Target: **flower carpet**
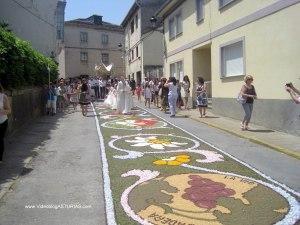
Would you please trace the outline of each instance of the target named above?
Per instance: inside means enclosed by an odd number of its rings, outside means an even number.
[[[143,224],[168,225],[237,224],[241,225],[278,224],[296,224],[300,217],[299,193],[267,176],[241,161],[185,131],[142,109],[136,109],[133,115],[115,115],[113,111],[98,103],[94,103],[94,110],[99,137],[103,169],[104,191],[106,207],[107,224],[112,225],[116,224],[121,225]]]

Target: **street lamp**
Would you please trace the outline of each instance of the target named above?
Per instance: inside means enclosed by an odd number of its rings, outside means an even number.
[[[151,26],[153,31],[157,31],[163,33],[164,33],[163,25],[161,21],[162,20],[158,21],[158,18],[154,16],[153,15],[150,19]]]
[[[126,76],[125,71],[125,70],[126,64],[125,66],[126,60],[125,59],[126,51],[124,50],[122,50],[123,45],[121,44],[123,43],[119,43],[118,46],[121,52],[122,52],[123,62],[124,60],[123,71],[123,75]]]

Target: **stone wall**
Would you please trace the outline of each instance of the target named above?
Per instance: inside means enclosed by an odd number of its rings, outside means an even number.
[[[8,135],[11,135],[20,128],[27,123],[40,116],[45,114],[46,96],[46,91],[41,88],[33,88],[31,89],[19,90],[15,90],[7,94],[10,100],[12,109],[12,113],[9,117]]]

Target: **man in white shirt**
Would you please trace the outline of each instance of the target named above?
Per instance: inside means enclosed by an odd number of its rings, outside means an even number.
[[[95,78],[93,81],[93,88],[95,92],[95,95],[96,99],[100,98],[99,89],[99,85],[98,78]]]
[[[99,82],[100,90],[100,99],[104,99],[106,95],[106,83],[107,83],[105,79],[101,78],[100,78]]]

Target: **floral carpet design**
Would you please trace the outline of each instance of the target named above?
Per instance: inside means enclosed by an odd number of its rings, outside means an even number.
[[[223,224],[227,225],[234,224],[248,225],[259,224],[296,224],[300,217],[299,193],[267,176],[223,151],[203,142],[203,141],[156,116],[142,109],[136,109],[132,115],[117,115],[99,103],[94,105],[96,123],[100,139],[103,168],[104,190],[106,206],[107,224],[114,225],[130,225],[135,224],[152,225],[182,225]]]

